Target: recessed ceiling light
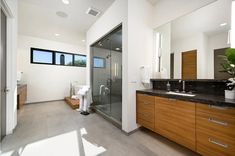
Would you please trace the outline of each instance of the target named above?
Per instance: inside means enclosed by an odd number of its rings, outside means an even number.
[[[69,0],[62,0],[63,3],[67,5],[70,3]]]
[[[119,49],[121,48],[116,48],[117,51],[121,50]]]
[[[227,23],[221,23],[220,26],[222,27],[227,25]]]
[[[57,10],[56,15],[62,18],[64,18],[68,17],[68,14],[62,11],[58,11]]]
[[[60,36],[61,35],[57,33],[53,34],[56,36]]]
[[[85,42],[87,40],[82,40],[82,42]]]

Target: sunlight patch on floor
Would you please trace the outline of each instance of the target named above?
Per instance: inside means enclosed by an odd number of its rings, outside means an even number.
[[[83,146],[84,150],[85,156],[95,156],[100,154],[106,151],[106,149],[105,148],[101,146],[99,147],[98,145],[90,143],[90,142],[86,140],[83,136],[87,135],[87,132],[85,128],[81,128],[83,129],[80,129],[80,134],[81,132]]]
[[[72,131],[72,132],[67,133],[50,138],[36,142],[29,144],[22,150],[21,154],[19,153],[22,156],[33,156],[31,155],[37,156],[41,156],[43,155],[48,156],[50,155],[63,156],[67,155],[72,156],[79,156],[80,154],[79,149],[77,132],[76,131]]]
[[[74,131],[56,136],[28,144],[25,146],[23,146],[14,151],[10,151],[3,153],[1,153],[1,156],[10,156],[14,155],[27,156],[76,156],[84,155],[80,153],[84,153],[87,156],[95,156],[100,154],[106,151],[106,149],[105,148],[94,143],[89,142],[88,140],[83,137],[88,134],[85,128],[81,128],[83,129],[80,129],[80,133],[78,137],[78,135],[79,131]],[[83,147],[82,149],[79,149],[79,147]],[[83,145],[79,146],[79,143]]]

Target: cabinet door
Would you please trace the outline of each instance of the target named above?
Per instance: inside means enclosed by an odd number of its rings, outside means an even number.
[[[137,123],[151,130],[154,130],[154,119],[155,119],[154,115],[155,111],[154,110],[155,102],[155,98],[156,97],[143,94],[137,94]]]
[[[156,132],[168,138],[173,141],[182,145],[190,149],[195,151],[195,120],[195,103],[166,98],[156,97],[155,102],[156,100],[155,107],[155,132]]]
[[[203,155],[210,156],[219,155],[230,156],[234,156],[235,154],[235,109],[233,108],[225,107],[221,107],[203,104],[197,104],[196,109],[196,125],[197,139],[196,137],[197,143],[197,152]]]

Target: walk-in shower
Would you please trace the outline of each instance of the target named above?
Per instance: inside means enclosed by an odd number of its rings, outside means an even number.
[[[121,26],[116,29],[107,35],[91,46],[91,78],[92,88],[93,104],[93,108],[98,112],[107,117],[117,124],[121,126],[122,118],[122,28]]]

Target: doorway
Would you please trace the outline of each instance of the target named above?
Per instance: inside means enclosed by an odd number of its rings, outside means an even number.
[[[226,54],[225,53],[226,49],[229,49],[227,48],[224,48],[220,49],[215,49],[214,52],[214,79],[227,79],[231,77],[227,72],[220,72],[224,70],[221,65],[222,64],[226,62],[225,60],[221,59],[222,58],[218,56],[222,56]]]
[[[5,13],[1,10],[1,44],[0,55],[1,65],[0,63],[1,75],[0,79],[1,85],[0,83],[1,91],[0,103],[1,101],[0,108],[1,113],[0,118],[1,126],[0,130],[1,134],[1,139],[0,137],[1,141],[6,134],[6,93],[7,95],[6,84],[7,78],[6,76],[7,72],[6,67],[7,61],[6,63],[7,58],[6,45],[7,36],[6,38],[7,32],[7,18]]]
[[[182,79],[197,79],[197,50],[194,50],[190,51],[182,52]]]

